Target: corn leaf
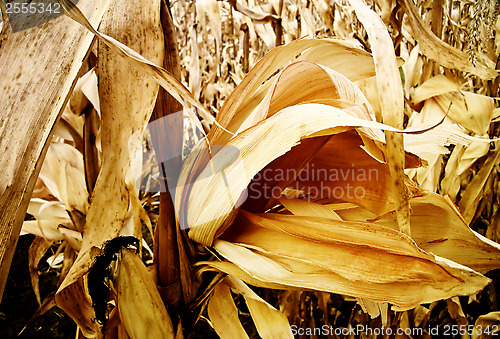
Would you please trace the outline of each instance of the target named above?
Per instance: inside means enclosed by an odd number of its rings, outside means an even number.
[[[158,291],[150,273],[144,265],[141,259],[134,253],[127,249],[122,250],[117,275],[112,279],[117,293],[116,297],[117,305],[120,314],[120,318],[130,338],[134,339],[145,338],[175,338],[175,331],[168,313]]]
[[[93,37],[86,30],[62,16],[41,26],[34,27],[22,32],[13,33],[6,21],[1,32],[0,69],[1,78],[11,80],[2,82],[2,89],[0,93],[0,136],[1,153],[0,164],[3,174],[0,179],[0,202],[2,209],[0,220],[0,261],[2,269],[0,276],[0,297],[2,294],[16,242],[29,201],[29,196],[34,186],[46,151],[53,126],[61,112],[74,84],[74,80],[90,47]],[[82,10],[89,18],[93,25],[98,25],[109,1],[90,0],[82,3]],[[21,135],[18,131],[31,131],[26,135]]]

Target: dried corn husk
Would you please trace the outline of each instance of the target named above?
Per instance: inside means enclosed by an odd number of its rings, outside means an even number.
[[[328,221],[324,219],[299,218],[287,216],[270,219],[246,215],[242,225],[233,232],[228,232],[226,240],[217,240],[213,247],[227,259],[233,262],[252,277],[265,283],[276,283],[301,288],[314,289],[350,295],[379,302],[390,302],[398,309],[410,309],[422,303],[441,299],[448,296],[476,293],[488,283],[489,279],[465,267],[421,251],[411,240],[402,242],[399,240],[405,236],[398,232],[393,235],[386,229],[369,230],[358,224],[343,224],[351,230],[357,229],[356,236],[367,232],[363,240],[357,243],[356,237],[346,236],[345,240],[328,235],[334,228],[324,226]],[[302,226],[306,221],[312,227],[299,232],[297,225],[288,224],[293,219]],[[242,279],[246,277],[234,271],[227,271]],[[256,226],[264,223],[266,227]],[[283,232],[284,227],[290,234]],[[366,238],[372,239],[367,243]]]
[[[427,194],[421,197],[416,197],[410,200],[410,204],[412,211],[410,222],[416,229],[412,236],[418,246],[424,250],[449,259],[473,269],[478,272],[484,273],[500,267],[500,245],[487,239],[470,229],[454,204],[447,199],[436,194]],[[371,221],[374,215],[358,207],[348,209],[338,210],[337,212],[344,220],[359,221]],[[392,217],[388,215],[373,222],[395,229],[398,229]]]
[[[258,332],[261,337],[266,339],[279,338],[293,338],[290,328],[290,325],[284,313],[276,309],[259,296],[245,284],[242,280],[231,277],[226,277],[225,282],[231,289],[234,292],[243,295]]]
[[[218,335],[222,338],[249,338],[238,317],[238,310],[231,295],[229,287],[224,284],[218,284],[215,288],[208,304],[208,314],[214,328]]]
[[[113,279],[113,284],[116,290],[116,300],[121,320],[130,338],[134,339],[145,338],[155,338],[162,339],[175,338],[175,331],[168,313],[158,291],[150,273],[144,265],[141,259],[129,249],[122,249],[117,272]]]

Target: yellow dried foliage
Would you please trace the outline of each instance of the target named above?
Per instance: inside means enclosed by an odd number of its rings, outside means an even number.
[[[436,21],[436,5],[421,15],[412,0],[377,1],[378,8],[359,0],[340,1],[333,6],[322,0],[313,0],[308,6],[287,1],[271,1],[266,4],[236,1],[176,1],[171,7],[178,30],[183,74],[180,80],[163,69],[164,45],[160,16],[160,1],[116,1],[105,14],[97,31],[75,5],[62,1],[68,15],[97,37],[96,68],[87,68],[76,84],[48,149],[28,211],[36,219],[23,222],[23,231],[39,236],[30,250],[30,275],[37,299],[41,304],[36,267],[53,242],[58,242],[64,257],[61,282],[54,301],[75,320],[85,337],[99,336],[84,277],[104,241],[139,230],[142,221],[151,229],[157,197],[139,194],[135,185],[142,170],[132,162],[138,156],[160,85],[183,105],[192,130],[185,129],[183,164],[173,198],[178,225],[191,262],[202,281],[210,270],[225,278],[211,281],[206,291],[200,290],[191,311],[199,315],[206,306],[210,325],[221,338],[247,338],[233,294],[242,295],[261,338],[291,338],[292,309],[298,300],[281,302],[283,310],[276,309],[247,286],[286,290],[282,294],[297,297],[304,291],[314,291],[326,316],[329,292],[356,298],[363,311],[387,324],[391,310],[402,311],[397,321],[402,329],[427,324],[432,309],[420,305],[446,299],[450,316],[462,326],[469,323],[458,296],[474,296],[492,281],[483,274],[500,267],[497,191],[499,155],[497,141],[490,147],[498,133],[495,93],[499,88],[492,56],[497,44],[473,62],[461,49],[456,26],[447,37]],[[175,328],[152,278],[139,256],[123,248],[112,273],[113,323],[120,337],[182,338],[182,323]],[[487,213],[492,217],[486,226],[488,239],[471,228]],[[498,324],[498,314],[491,313],[478,318],[476,324]],[[206,285],[196,281],[193,288]]]

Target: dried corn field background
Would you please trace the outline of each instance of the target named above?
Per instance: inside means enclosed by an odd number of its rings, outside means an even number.
[[[331,0],[201,1],[80,0],[76,6],[66,0],[59,2],[66,14],[44,24],[14,32],[7,12],[11,1],[3,1],[0,42],[0,129],[1,277],[0,332],[1,337],[20,337],[199,338],[345,338],[350,337],[423,338],[446,334],[466,338],[488,338],[500,334],[500,277],[499,120],[500,1]],[[18,250],[13,253],[19,232]]]

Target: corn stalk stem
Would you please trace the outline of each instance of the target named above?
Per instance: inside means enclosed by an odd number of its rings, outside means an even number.
[[[184,299],[181,285],[180,252],[183,247],[178,245],[178,239],[182,240],[178,233],[173,203],[167,181],[167,174],[172,172],[170,166],[174,169],[180,169],[181,163],[181,156],[171,159],[167,159],[170,154],[182,154],[183,128],[182,105],[162,88],[160,88],[155,108],[150,121],[158,120],[151,129],[152,140],[163,181],[163,187],[160,196],[160,204],[159,219],[155,231],[154,251],[158,290],[164,302],[168,307],[171,318],[175,321],[184,304]],[[173,23],[166,2],[162,1],[161,12],[161,19],[164,33],[165,47],[165,53],[164,68],[176,76],[180,78],[180,66],[175,34]],[[169,160],[168,164],[169,168],[165,168],[167,160]],[[168,120],[163,117],[170,116]],[[170,187],[171,192],[175,187]],[[172,180],[168,181],[172,186]]]

